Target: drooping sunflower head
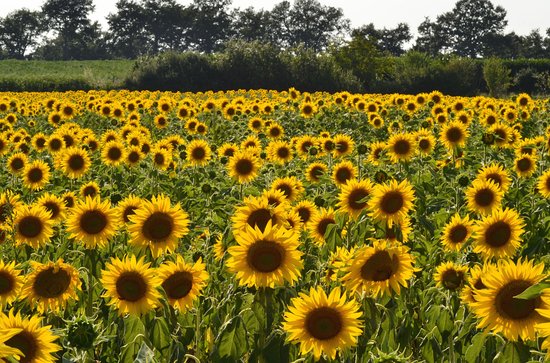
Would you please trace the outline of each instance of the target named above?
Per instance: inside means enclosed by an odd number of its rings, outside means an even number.
[[[96,198],[86,197],[86,199],[80,201],[71,209],[70,214],[67,220],[67,230],[70,234],[70,237],[81,241],[87,248],[92,249],[98,247],[105,247],[110,239],[114,236],[117,231],[116,218],[116,210],[112,208],[108,200],[102,200],[96,196]]]
[[[182,210],[180,204],[171,205],[170,198],[164,195],[153,197],[151,201],[143,201],[133,214],[129,216],[131,223],[128,227],[131,236],[130,243],[143,248],[149,247],[154,257],[157,257],[165,252],[170,253],[176,249],[179,239],[188,233],[189,220],[186,213]]]
[[[161,285],[164,290],[171,305],[182,312],[184,312],[192,306],[194,301],[201,293],[202,289],[206,286],[209,276],[206,270],[206,266],[200,258],[193,264],[189,264],[184,261],[183,257],[177,256],[175,262],[165,262],[158,268],[157,272],[158,276],[162,282]]]
[[[434,275],[434,279],[438,287],[441,287],[451,291],[460,291],[464,286],[467,281],[467,275],[468,267],[461,265],[449,261],[441,264],[436,268]]]
[[[149,311],[159,305],[160,294],[155,287],[161,286],[162,281],[160,280],[156,271],[150,267],[150,263],[145,263],[143,257],[137,261],[133,254],[132,256],[127,256],[122,260],[117,258],[113,258],[106,264],[106,268],[102,272],[100,280],[106,291],[102,296],[109,299],[108,305],[112,305],[116,307],[120,316],[128,313],[132,315],[140,315]]]
[[[299,245],[298,234],[279,226],[274,226],[270,220],[263,231],[258,228],[247,227],[246,232],[235,235],[238,245],[230,247],[228,251],[230,256],[227,261],[228,269],[235,274],[241,285],[260,287],[269,287],[282,286],[285,281],[293,285],[300,276],[303,265],[301,259],[302,253],[298,249]]]
[[[77,270],[72,266],[65,263],[61,259],[55,262],[49,262],[45,264],[32,261],[31,263],[33,270],[27,277],[25,284],[22,290],[22,294],[29,302],[32,306],[36,306],[40,312],[45,312],[49,310],[58,311],[63,309],[69,299],[75,300],[79,299],[76,294],[80,288],[81,284]]]
[[[467,203],[469,210],[485,215],[489,214],[495,209],[500,207],[503,196],[502,190],[492,181],[488,179],[485,180],[477,179],[473,181],[471,186],[466,191]]]
[[[56,359],[54,354],[63,348],[54,342],[59,338],[50,330],[51,326],[42,326],[41,322],[42,318],[36,315],[27,318],[20,315],[20,313],[14,314],[14,310],[10,310],[8,315],[0,314],[0,331],[16,329],[17,333],[6,339],[4,343],[7,347],[18,350],[23,355],[19,361],[23,363],[48,362],[54,362]]]
[[[363,293],[376,297],[390,294],[393,292],[399,295],[401,286],[407,287],[408,282],[413,276],[415,270],[413,266],[414,259],[407,247],[398,243],[390,244],[384,241],[375,240],[372,246],[365,246],[357,250],[351,260],[347,269],[347,273],[343,278],[345,286],[352,291],[362,294]]]
[[[347,213],[352,218],[357,218],[361,213],[361,212],[367,208],[367,203],[374,187],[372,183],[369,179],[363,179],[361,180],[349,180],[342,188],[339,197],[339,201],[337,205],[340,211]]]
[[[395,179],[385,184],[379,184],[374,187],[371,199],[369,201],[368,205],[370,210],[371,216],[377,220],[385,221],[390,228],[395,223],[404,219],[412,208],[415,198],[412,186],[406,179],[399,183]]]
[[[535,265],[533,261],[520,259],[516,262],[509,260],[500,260],[497,266],[484,275],[482,281],[486,288],[475,290],[475,302],[470,304],[473,311],[478,318],[478,328],[486,328],[501,334],[506,338],[512,341],[523,340],[534,340],[536,336],[537,324],[548,324],[546,319],[538,312],[550,310],[549,300],[550,294],[548,290],[543,291],[542,296],[535,297],[530,299],[522,299],[515,297],[545,278],[543,263]]]
[[[495,258],[512,257],[521,243],[521,236],[524,231],[523,228],[524,224],[522,219],[515,210],[506,208],[507,209],[497,209],[490,215],[485,217],[481,220],[476,222],[474,229],[474,252],[479,253],[486,259],[497,257]]]
[[[300,344],[300,354],[306,355],[312,352],[316,361],[323,355],[335,360],[337,352],[355,346],[362,332],[361,311],[358,303],[354,298],[349,298],[338,288],[333,289],[328,296],[321,287],[310,289],[309,294],[300,293],[298,297],[292,299],[289,307],[284,316],[283,328],[288,335],[287,340],[291,342]]]

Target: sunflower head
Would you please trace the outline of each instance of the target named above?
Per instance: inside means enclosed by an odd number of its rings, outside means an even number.
[[[465,284],[467,280],[467,275],[468,267],[456,264],[452,262],[446,262],[441,264],[436,268],[436,272],[434,274],[434,279],[438,287],[441,287],[451,291],[460,291]]]

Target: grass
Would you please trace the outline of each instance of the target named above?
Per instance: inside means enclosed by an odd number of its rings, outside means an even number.
[[[92,89],[110,89],[122,87],[124,80],[132,69],[135,61],[129,60],[106,60],[84,61],[43,61],[1,60],[0,65],[0,91],[61,91],[69,89]]]

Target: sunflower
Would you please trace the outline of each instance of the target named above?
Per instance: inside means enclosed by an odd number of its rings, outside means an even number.
[[[345,273],[347,273],[350,263],[351,263],[356,252],[356,248],[352,247],[349,249],[343,247],[337,246],[335,251],[331,251],[329,256],[327,265],[326,272],[327,281],[340,281]]]
[[[472,183],[470,187],[466,190],[467,204],[469,210],[485,215],[490,214],[495,209],[500,207],[503,196],[503,192],[493,181],[476,179]]]
[[[114,166],[120,165],[125,159],[125,154],[126,152],[124,146],[121,142],[117,141],[110,141],[105,144],[102,149],[102,153],[101,154],[103,163],[107,165]]]
[[[28,162],[28,158],[26,154],[20,152],[18,153],[13,154],[8,158],[7,163],[7,164],[9,171],[13,174],[20,174],[25,168]]]
[[[118,258],[113,258],[106,265],[106,269],[102,271],[100,280],[106,292],[101,296],[109,299],[108,305],[114,305],[117,309],[120,316],[128,313],[132,315],[139,315],[145,313],[158,306],[161,295],[157,289],[162,283],[155,269],[150,268],[150,263],[144,263],[144,256],[137,261],[135,255],[127,256],[122,260]]]
[[[392,162],[395,163],[402,161],[410,161],[414,155],[416,151],[416,141],[413,135],[409,133],[405,133],[403,134],[395,134],[391,136],[388,140],[386,145],[386,149]]]
[[[415,271],[413,266],[414,258],[409,252],[409,248],[398,243],[390,244],[384,241],[379,241],[375,240],[372,246],[365,246],[357,250],[351,259],[347,269],[347,273],[343,278],[343,282],[347,289],[353,292],[366,293],[375,297],[389,295],[392,291],[399,295],[401,286],[407,287],[407,281],[411,279]]]
[[[268,144],[266,149],[268,160],[278,164],[282,165],[291,160],[292,160],[293,156],[291,146],[287,142],[283,141],[273,141]]]
[[[27,244],[34,248],[38,248],[47,244],[53,235],[53,222],[50,218],[50,213],[40,206],[34,206],[20,205],[14,212],[15,216],[13,224],[15,233],[15,237],[14,237],[16,245]]]
[[[261,165],[259,160],[254,154],[250,152],[246,149],[242,150],[238,150],[233,156],[229,158],[229,162],[227,165],[228,172],[230,177],[237,180],[240,184],[248,183],[254,180],[257,176]]]
[[[90,157],[86,151],[81,149],[77,147],[71,147],[64,150],[60,158],[61,167],[64,174],[68,177],[72,179],[76,179],[81,177],[89,170],[91,163]]]
[[[479,290],[486,289],[487,287],[483,282],[483,278],[487,275],[492,273],[491,270],[495,268],[495,264],[488,263],[486,262],[483,266],[475,265],[469,269],[469,276],[467,279],[467,283],[464,287],[461,293],[461,299],[469,305],[477,301],[476,298],[476,292]]]
[[[473,227],[473,223],[467,214],[463,219],[457,212],[446,225],[443,230],[441,237],[441,241],[444,247],[452,251],[459,251],[467,240],[469,239],[472,233]]]
[[[186,154],[187,160],[191,165],[196,166],[202,166],[207,165],[211,157],[211,150],[207,142],[199,139],[195,139],[188,144],[186,148]]]
[[[26,165],[22,173],[23,181],[24,186],[32,190],[39,190],[43,188],[48,182],[50,177],[50,169],[48,165],[44,162],[40,160],[36,160]]]
[[[285,281],[293,285],[300,277],[303,266],[301,259],[302,253],[298,249],[299,245],[298,234],[276,225],[269,221],[263,230],[247,226],[246,231],[235,236],[238,245],[228,248],[229,257],[227,261],[227,265],[230,272],[235,273],[240,285],[245,285],[251,287],[273,287],[283,285]]]
[[[368,159],[369,162],[374,165],[377,166],[381,164],[381,160],[385,151],[387,147],[387,144],[383,142],[378,142],[378,141],[370,144],[370,149]]]
[[[525,340],[534,340],[537,324],[548,322],[539,312],[550,309],[550,291],[547,289],[542,291],[542,296],[529,299],[520,299],[515,297],[523,292],[528,288],[536,284],[546,277],[543,263],[535,265],[533,261],[520,259],[516,263],[509,260],[500,260],[495,268],[483,276],[483,283],[487,288],[474,291],[476,301],[470,304],[474,314],[479,318],[478,328],[486,328],[496,333],[500,333],[510,341]]]
[[[178,240],[188,233],[189,220],[187,215],[181,208],[179,203],[172,206],[169,196],[160,195],[153,197],[151,201],[143,201],[135,213],[129,216],[131,223],[128,227],[131,238],[129,242],[134,245],[142,247],[149,247],[155,258],[164,253],[171,253],[177,248]]]
[[[491,215],[485,217],[481,220],[476,222],[474,229],[474,252],[479,253],[486,259],[494,257],[500,258],[507,257],[512,257],[515,253],[521,242],[521,235],[524,231],[523,228],[524,224],[522,219],[515,210],[506,208],[505,210],[499,209],[495,210]]]
[[[537,189],[540,194],[545,198],[550,198],[550,170],[547,170],[539,177],[537,185]]]
[[[254,117],[249,120],[247,125],[250,130],[257,133],[261,132],[264,126],[264,120],[258,117]]]
[[[246,233],[248,226],[253,228],[258,227],[262,232],[266,227],[268,222],[271,221],[272,225],[278,224],[281,225],[284,221],[283,217],[285,213],[285,205],[281,204],[276,206],[271,204],[267,198],[263,197],[248,196],[244,201],[244,205],[237,208],[233,217],[232,216],[233,234]]]
[[[117,205],[116,210],[118,217],[118,225],[122,226],[128,224],[130,221],[130,216],[135,214],[136,210],[140,207],[143,202],[141,198],[134,195],[135,194],[130,194],[119,202]]]
[[[138,146],[131,146],[127,151],[125,161],[126,164],[131,167],[138,165],[139,163],[145,156],[140,147]]]
[[[185,312],[192,306],[195,299],[201,294],[201,290],[205,287],[209,278],[209,274],[206,270],[206,265],[200,259],[192,265],[186,263],[182,257],[178,255],[175,262],[164,262],[157,270],[157,274],[162,282],[161,285],[165,292],[170,304],[181,312]]]
[[[384,220],[391,229],[393,223],[398,222],[404,219],[413,205],[415,198],[413,189],[411,184],[406,179],[399,183],[395,179],[385,184],[379,184],[374,187],[371,198],[368,205],[371,212],[370,215],[377,220]]]
[[[305,355],[312,352],[317,361],[324,353],[331,359],[335,359],[338,352],[357,345],[359,337],[362,333],[362,327],[360,305],[355,299],[349,298],[338,288],[333,289],[328,296],[321,287],[315,288],[311,287],[309,294],[300,293],[298,297],[293,298],[288,309],[284,314],[283,330],[288,334],[287,341],[300,344],[300,354]]]
[[[21,272],[18,268],[17,270],[15,261],[11,261],[11,262],[7,264],[0,260],[0,309],[10,304],[18,298],[20,290],[23,284],[24,279],[21,275]]]
[[[35,204],[44,208],[50,213],[50,218],[54,223],[58,223],[62,221],[65,216],[66,207],[64,202],[62,198],[56,195],[49,193],[45,193],[37,200]]]
[[[317,108],[313,103],[309,102],[304,102],[300,107],[300,114],[305,118],[309,118],[313,116],[317,111]]]
[[[26,276],[25,284],[22,289],[21,295],[28,300],[31,306],[36,306],[38,311],[42,313],[51,310],[58,312],[66,306],[68,300],[78,300],[77,291],[81,289],[81,282],[79,278],[78,270],[69,264],[64,263],[62,258],[57,261],[44,264],[31,260],[32,272]]]
[[[452,262],[444,262],[437,267],[434,274],[434,278],[437,287],[441,287],[446,289],[452,291],[460,290],[465,284],[467,280],[467,275],[468,267],[456,264]]]
[[[293,201],[298,199],[300,197],[304,190],[303,186],[301,181],[295,177],[291,176],[291,177],[278,178],[273,181],[271,185],[271,190],[281,190],[289,201]]]
[[[336,224],[335,215],[333,208],[326,209],[321,207],[316,214],[311,217],[311,221],[308,225],[309,230],[310,234],[318,245],[321,245],[325,243],[325,234],[330,224]]]
[[[153,164],[157,169],[163,170],[167,170],[169,166],[172,161],[172,153],[168,150],[164,149],[160,147],[155,147],[151,150],[150,154]]]
[[[284,136],[284,130],[282,126],[277,123],[273,122],[269,126],[266,131],[268,137],[272,139],[278,139]]]
[[[0,192],[0,228],[5,227],[10,224],[13,213],[18,206],[22,205],[19,194],[16,194],[9,190],[6,192]]]
[[[443,144],[448,150],[452,150],[458,147],[462,147],[464,146],[469,135],[466,125],[459,121],[453,121],[444,125],[441,130],[440,136],[440,140]]]
[[[436,140],[434,136],[430,134],[428,135],[423,135],[418,137],[416,142],[420,155],[425,156],[427,156],[431,154],[436,144]]]
[[[48,138],[47,145],[48,150],[52,155],[61,151],[65,148],[65,144],[63,139],[60,135],[53,134]]]
[[[527,154],[523,154],[517,157],[514,161],[514,170],[518,176],[527,178],[531,176],[535,172],[536,168],[536,163],[537,159],[535,156]]]
[[[305,159],[310,155],[308,150],[312,147],[316,146],[316,139],[309,135],[304,135],[296,139],[295,149],[300,156],[301,158]]]
[[[6,358],[13,358],[19,361],[22,353],[19,349],[10,347],[5,343],[23,330],[22,329],[14,328],[10,329],[0,329],[0,362],[4,362]]]
[[[373,189],[373,185],[371,181],[367,179],[361,180],[359,181],[354,179],[347,182],[342,188],[339,195],[339,202],[337,205],[340,211],[348,214],[351,218],[356,219],[367,206],[367,199],[371,194]]]
[[[293,208],[298,214],[300,218],[303,228],[307,229],[310,223],[315,217],[317,213],[317,209],[314,203],[308,200],[304,199],[297,203]]]
[[[19,361],[23,363],[45,363],[57,361],[53,354],[63,348],[54,342],[59,338],[51,332],[51,326],[41,326],[42,318],[34,315],[29,318],[23,318],[20,313],[14,314],[13,309],[6,315],[0,314],[0,331],[15,329],[19,332],[3,342],[7,347],[17,349],[23,356]],[[4,339],[3,334],[0,339]]]
[[[82,185],[80,189],[80,195],[83,197],[90,197],[92,198],[99,197],[100,192],[100,188],[98,184],[94,181],[90,181]]]
[[[70,191],[66,191],[62,196],[63,201],[67,209],[73,208],[72,207],[76,204],[77,198],[74,192]]]
[[[337,134],[332,137],[332,141],[335,146],[333,153],[334,157],[342,157],[348,155],[352,153],[354,149],[354,143],[353,139],[349,136],[344,134]]]
[[[506,125],[501,123],[496,123],[489,128],[488,131],[495,136],[495,145],[499,147],[507,147],[510,141],[511,137],[513,133],[513,129]]]
[[[327,174],[328,170],[328,169],[327,165],[321,162],[315,162],[308,165],[305,175],[307,180],[312,183],[316,183],[320,182],[322,177]]]
[[[332,177],[336,185],[340,187],[345,185],[349,181],[356,178],[358,173],[357,168],[353,163],[347,160],[344,160],[333,166]]]
[[[99,197],[92,198],[87,196],[85,200],[77,202],[71,210],[66,223],[68,232],[70,237],[82,242],[86,248],[91,249],[98,247],[105,247],[109,239],[115,235],[117,231],[116,218],[116,210],[111,207],[109,201],[105,200],[101,201]]]
[[[290,203],[289,202],[284,193],[280,190],[277,190],[267,189],[262,192],[261,197],[268,199],[269,205],[275,206],[286,204]]]
[[[498,186],[501,191],[505,193],[508,189],[511,182],[511,180],[506,169],[502,167],[502,165],[495,163],[489,165],[482,168],[478,173],[477,178],[483,180],[490,180],[494,182]]]

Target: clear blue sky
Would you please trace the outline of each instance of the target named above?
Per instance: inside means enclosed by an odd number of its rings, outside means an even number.
[[[376,27],[393,27],[400,22],[408,22],[413,33],[426,16],[433,19],[439,14],[451,10],[457,0],[319,0],[323,4],[342,8],[346,17],[351,20],[353,27],[373,22]],[[503,6],[507,11],[508,26],[506,31],[514,31],[521,35],[527,34],[533,29],[539,28],[543,34],[550,25],[550,0],[492,0],[493,4]],[[93,0],[96,8],[92,18],[99,21],[106,28],[105,17],[116,10],[116,0]],[[1,17],[12,11],[24,7],[31,9],[39,9],[44,0],[20,0],[16,1],[3,1],[0,12]],[[233,0],[233,6],[243,8],[251,6],[270,10],[277,1],[257,0]],[[176,0],[183,4],[189,4],[192,0]]]

